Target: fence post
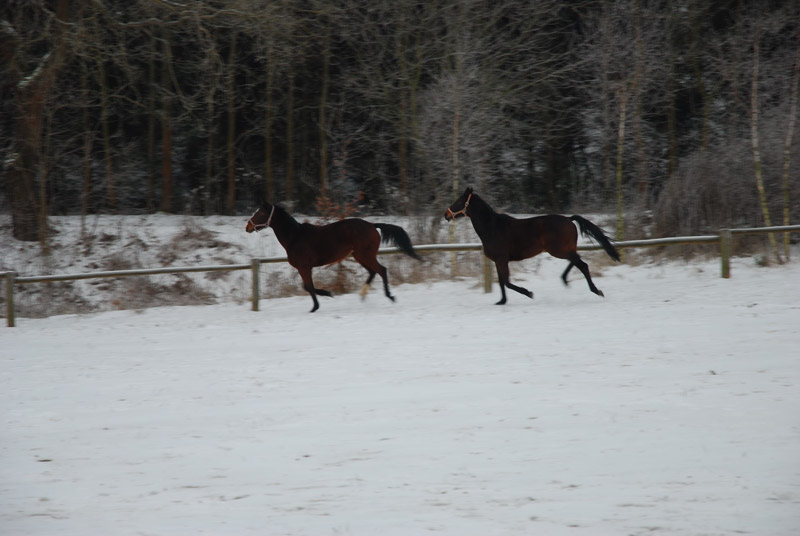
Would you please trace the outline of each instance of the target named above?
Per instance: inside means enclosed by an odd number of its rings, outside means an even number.
[[[730,229],[720,229],[720,244],[721,266],[721,278],[730,278],[730,260],[732,243],[732,234]]]
[[[252,259],[251,262],[252,284],[252,311],[259,311],[259,297],[260,293],[259,282],[259,275],[260,261],[257,259]]]
[[[15,272],[9,271],[4,274],[6,282],[6,297],[7,319],[7,327],[15,327],[15,311],[14,296]]]
[[[490,259],[484,255],[482,255],[483,259],[483,269],[484,293],[492,293],[493,270],[493,266]]]

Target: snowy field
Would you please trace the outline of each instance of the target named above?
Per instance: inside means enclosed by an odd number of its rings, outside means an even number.
[[[718,261],[672,262],[592,269],[606,299],[593,296],[575,270],[568,289],[559,282],[564,263],[544,256],[512,267],[512,280],[535,291],[534,301],[511,292],[506,307],[493,306],[500,293],[483,294],[475,279],[393,286],[397,303],[386,301],[376,283],[364,302],[354,293],[321,300],[321,309],[312,316],[308,296],[262,300],[259,313],[243,302],[18,319],[17,328],[0,327],[0,533],[11,535],[398,535],[439,534],[469,536],[737,535],[794,536],[800,531],[800,263],[763,268],[750,259],[733,259],[731,280],[720,279]],[[261,234],[252,244],[275,241]]]

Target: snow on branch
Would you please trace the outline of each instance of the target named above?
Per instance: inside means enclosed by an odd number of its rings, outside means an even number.
[[[26,90],[41,78],[48,67],[53,53],[49,50],[42,58],[37,66],[31,74],[21,80],[17,85],[17,90],[24,91]]]

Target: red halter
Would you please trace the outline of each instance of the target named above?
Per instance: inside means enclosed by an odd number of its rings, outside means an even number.
[[[470,193],[462,209],[454,212],[448,207],[446,213],[452,220],[458,215],[462,214],[467,217],[466,211],[469,205],[471,199],[472,193]]]

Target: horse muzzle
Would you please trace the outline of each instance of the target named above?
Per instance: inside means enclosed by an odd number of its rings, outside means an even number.
[[[270,226],[270,220],[266,223],[255,223],[251,218],[246,225],[245,231],[248,233],[252,233],[253,231],[257,232]]]

